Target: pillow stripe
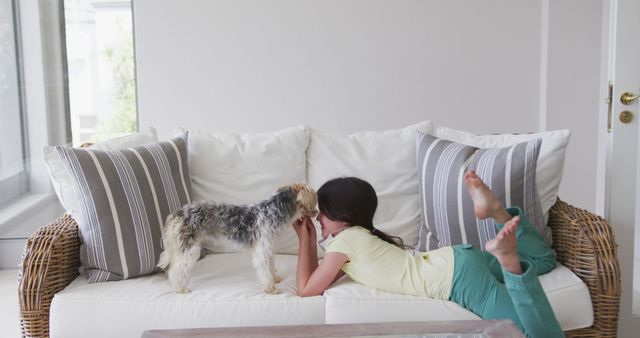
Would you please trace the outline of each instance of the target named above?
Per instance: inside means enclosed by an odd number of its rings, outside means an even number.
[[[87,265],[97,267],[98,274],[92,277],[101,280],[108,278],[109,274],[107,273],[108,269],[107,261],[103,245],[102,234],[98,225],[98,217],[93,198],[80,198],[82,209],[83,221],[78,220],[78,224],[86,224],[88,229],[79,229],[82,237],[93,250],[80,250],[86,255]],[[76,188],[80,190],[80,194],[84,196],[91,196],[88,182],[82,171],[77,154],[66,148],[58,147],[55,149],[76,182]],[[82,254],[81,258],[86,257]]]
[[[176,174],[177,177],[182,177],[179,164],[178,163],[181,159],[178,153],[174,149],[169,142],[164,142],[156,145],[162,150],[158,153],[164,162],[165,160],[165,168],[168,168],[169,172],[177,173]],[[183,185],[181,184],[181,180],[169,180],[171,187],[172,196],[177,203],[181,200],[188,198],[184,193]],[[178,208],[181,206],[178,204]]]
[[[446,195],[443,190],[443,186],[446,187],[446,179],[434,181],[434,190],[435,195],[433,199],[434,202],[433,207],[433,212],[437,217],[433,220],[436,222],[440,236],[438,236],[441,241],[450,242],[450,231],[448,231],[448,223],[443,216],[446,211]],[[442,161],[436,163],[436,170],[434,174],[437,177],[443,177],[446,172],[444,168],[447,164],[450,153],[446,151],[451,149],[450,144],[444,144],[443,142],[442,147],[444,148],[443,153],[446,155]]]
[[[479,162],[474,166],[477,168],[475,168],[477,175],[483,178],[486,185],[492,188],[492,180],[491,171],[488,165],[491,157],[494,153],[490,151],[486,151],[486,156],[478,156]],[[478,233],[478,243],[476,243],[482,251],[484,248],[484,243],[491,237],[490,229],[487,229],[492,225],[491,219],[479,219],[474,217],[476,222],[476,230]],[[471,168],[474,168],[473,164]]]
[[[154,206],[158,220],[159,229],[161,232],[164,221],[162,217],[157,194],[156,189],[150,174],[149,169],[139,152],[134,148],[129,148],[136,157],[145,174],[146,179],[147,179],[146,183],[149,185],[149,189],[153,200]],[[146,197],[144,200],[145,201],[149,200]]]
[[[154,253],[153,246],[151,242],[151,229],[148,220],[147,209],[145,208],[140,187],[135,176],[134,171],[123,152],[116,151],[112,153],[108,153],[109,158],[114,164],[121,182],[128,205],[135,235],[140,263],[139,271],[146,274],[152,272],[155,268],[153,258],[148,253]]]
[[[438,232],[436,232],[437,236],[432,236],[431,241],[439,241],[441,237],[446,235],[442,226],[442,222],[439,221],[437,217],[438,210],[436,209],[434,204],[440,202],[435,197],[439,196],[436,189],[437,184],[436,180],[431,182],[427,181],[425,182],[429,183],[425,186],[427,193],[431,195],[431,198],[424,203],[429,211],[430,218],[427,220],[438,228]],[[427,165],[433,161],[431,155],[435,152],[440,152],[439,148],[443,147],[443,143],[437,143],[431,150],[429,157],[425,158],[425,177],[435,177],[439,164],[436,162],[430,166]],[[436,246],[432,246],[431,242],[427,244],[429,248],[436,248]]]
[[[457,206],[454,208],[447,208],[448,202],[456,206],[457,196],[455,185],[458,179],[458,171],[453,168],[460,165],[459,163],[464,162],[463,151],[465,147],[461,145],[452,144],[448,146],[449,150],[449,155],[446,159],[446,164],[443,168],[442,177],[446,177],[442,182],[442,194],[439,195],[440,199],[440,203],[443,213],[446,217],[444,224],[444,230],[447,231],[446,241],[449,242],[462,238],[462,234],[459,227],[453,226],[457,223],[458,217]]]
[[[122,265],[123,259],[126,264],[119,272],[120,275],[129,277],[132,271],[138,271],[140,267],[140,260],[127,260],[127,257],[137,257],[139,250],[138,245],[129,246],[124,243],[129,239],[136,239],[134,221],[131,217],[135,210],[130,206],[126,195],[127,191],[126,187],[128,184],[120,175],[117,163],[112,159],[113,153],[109,152],[108,153],[102,152],[90,154],[96,158],[99,164],[99,168],[102,172],[104,177],[102,189],[107,192],[106,196],[109,202],[109,206],[105,205],[105,210],[110,210],[111,214],[115,216],[113,225],[117,235],[119,230],[120,235],[116,237],[119,247],[117,259],[121,262],[116,261],[113,265],[118,267]],[[117,179],[118,184],[112,184],[112,177]],[[95,189],[100,192],[100,187]],[[112,277],[117,279],[117,276]]]
[[[178,200],[176,187],[174,183],[170,178],[171,169],[169,164],[168,159],[162,148],[157,144],[147,146],[148,150],[149,149],[160,172],[160,177],[164,187],[165,197],[169,204],[169,209],[175,210],[179,208],[180,204]]]
[[[154,186],[154,190],[157,197],[158,205],[162,212],[171,208],[168,202],[166,191],[163,180],[161,178],[163,174],[156,162],[155,158],[151,150],[146,146],[142,146],[134,148],[140,155],[146,165],[147,168]],[[161,230],[163,224],[165,220],[161,213],[159,226]]]
[[[469,240],[467,232],[464,226],[465,222],[465,219],[474,219],[476,216],[470,217],[466,217],[465,213],[465,209],[460,207],[465,203],[465,197],[469,198],[468,194],[462,189],[464,184],[464,175],[468,167],[472,161],[475,157],[475,154],[472,154],[469,158],[465,160],[463,164],[460,168],[458,175],[458,179],[456,183],[457,197],[458,223],[461,235],[460,241],[463,243],[468,243]]]
[[[511,193],[511,206],[516,205],[521,206],[526,213],[525,206],[523,205],[525,196],[524,191],[524,183],[530,176],[520,176],[519,173],[528,169],[528,167],[524,164],[526,160],[526,155],[524,152],[526,148],[524,149],[517,144],[514,148],[514,152],[512,157],[511,172],[511,184],[512,188]]]
[[[471,198],[466,188],[464,177],[457,183],[462,196],[462,203],[457,208],[462,209],[463,219],[459,221],[458,227],[463,228],[466,234],[467,239],[466,243],[478,243],[480,242],[478,230],[472,231],[467,227],[477,226],[475,214],[474,210],[464,206],[473,205]],[[470,147],[466,149],[471,154],[467,160],[466,165],[461,169],[464,173],[470,168],[476,159],[477,155],[474,148]],[[465,243],[460,241],[455,243]]]
[[[465,229],[463,225],[465,219],[463,209],[459,207],[463,202],[463,198],[462,183],[464,179],[465,168],[468,161],[469,160],[465,160],[465,164],[461,166],[457,173],[457,179],[454,186],[456,189],[456,208],[452,208],[457,212],[458,226],[457,228],[460,233],[460,242],[467,242],[467,234]]]
[[[424,181],[424,177],[428,177],[427,174],[427,165],[429,162],[429,158],[431,153],[440,140],[435,140],[435,142],[427,143],[423,141],[425,134],[419,141],[423,143],[418,145],[418,149],[425,147],[425,143],[427,148],[424,157],[419,157],[421,158],[419,163],[422,163],[421,175],[419,175],[419,179],[421,195],[426,192],[426,182]],[[429,232],[427,238],[426,242],[421,245],[419,250],[425,251],[435,249],[436,247],[437,239],[433,237],[433,233]],[[433,217],[429,211],[430,209],[427,204],[428,200],[423,198],[422,208],[425,221],[431,218],[429,217]],[[419,155],[423,152],[418,151]]]
[[[512,193],[511,186],[512,172],[511,170],[513,158],[513,154],[515,147],[508,148],[509,149],[505,163],[505,177],[504,181],[505,187],[505,205],[512,206]]]
[[[119,255],[119,259],[121,264],[121,269],[116,269],[122,271],[123,280],[129,278],[128,264],[127,264],[124,246],[122,234],[122,229],[118,215],[118,211],[115,205],[114,198],[110,186],[107,181],[104,171],[93,151],[87,151],[87,152],[94,164],[98,173],[101,182],[108,201],[109,210],[113,218],[113,222],[116,238],[116,242]]]
[[[473,165],[469,169],[475,169],[477,174],[484,179],[485,183],[499,198],[504,196],[504,192],[494,181],[494,172],[495,174],[494,166],[498,164],[497,160],[500,154],[503,149],[487,149],[485,150],[478,150],[478,154],[477,158],[479,159],[477,166]],[[481,220],[476,218],[476,226],[479,233],[479,236],[477,245],[484,251],[484,244],[490,239],[495,238],[496,233],[494,220],[492,218],[488,218]],[[470,199],[470,207],[473,208],[473,203]]]
[[[159,213],[158,206],[155,201],[156,198],[152,190],[153,182],[149,180],[148,171],[144,162],[140,162],[137,153],[134,148],[130,148],[125,152],[119,152],[118,157],[122,159],[123,165],[127,168],[126,172],[133,185],[132,195],[135,199],[131,203],[140,211],[137,216],[144,228],[145,233],[149,235],[145,237],[149,240],[146,244],[149,248],[153,248],[153,240],[154,232],[162,231],[156,228],[155,217],[162,223]],[[149,252],[154,252],[154,250],[149,250]]]
[[[117,177],[122,184],[118,186],[116,185],[108,187],[112,196],[123,197],[115,199],[112,210],[116,210],[120,214],[121,221],[118,222],[119,228],[123,237],[131,238],[136,238],[136,243],[138,243],[135,248],[138,255],[140,255],[140,237],[138,233],[139,225],[135,216],[139,209],[133,203],[134,199],[130,179],[126,173],[126,170],[120,162],[116,151],[103,154],[99,154],[102,159],[103,172],[109,167],[114,171],[108,174]],[[131,229],[123,229],[120,222],[124,222],[126,220],[130,220],[132,225]],[[124,257],[128,256],[128,252],[124,252]],[[129,264],[127,264],[127,276],[129,269]],[[133,230],[133,234],[130,234],[128,230]],[[138,268],[142,265],[140,260]],[[104,185],[110,185],[106,181]]]
[[[537,159],[541,146],[541,142],[537,142],[533,143],[528,143],[528,152],[529,156],[527,165],[529,169],[524,171],[529,176],[529,179],[525,181],[529,199],[534,203],[529,204],[527,209],[525,209],[533,223],[538,229],[546,240],[551,244],[552,238],[551,229],[545,226],[543,213],[538,213],[538,210],[542,210],[542,206],[536,184],[537,177],[536,176]]]
[[[110,275],[109,270],[111,265],[108,258],[104,247],[103,234],[102,229],[98,226],[100,217],[97,212],[97,209],[95,205],[95,199],[91,190],[91,186],[88,182],[88,180],[81,165],[80,157],[87,158],[89,154],[79,154],[73,153],[74,158],[76,161],[76,172],[73,174],[77,175],[76,180],[80,177],[82,182],[86,182],[86,186],[82,187],[86,194],[93,197],[90,199],[80,199],[84,205],[85,211],[89,213],[89,218],[92,232],[87,235],[93,236],[93,243],[98,246],[96,254],[94,254],[101,264],[97,267],[103,268],[105,272],[101,272],[100,277],[109,279]],[[95,178],[98,176],[97,168],[94,165],[87,168]],[[88,253],[94,253],[91,249]]]
[[[81,253],[81,261],[86,270],[90,283],[125,279],[155,272],[161,249],[161,230],[166,216],[190,201],[190,182],[187,158],[186,142],[183,136],[171,142],[163,142],[125,149],[107,151],[88,148],[80,149],[56,147],[56,151],[65,164],[73,179],[83,207],[81,216],[78,220],[82,240]]]
[[[183,189],[183,193],[188,191],[184,172],[183,167],[183,161],[186,161],[186,158],[183,159],[183,155],[186,155],[186,153],[180,153],[180,152],[175,142],[171,141],[169,143],[173,148],[176,154],[177,159],[178,163],[180,176]],[[191,203],[191,200],[188,193],[185,197],[187,201],[187,203]]]
[[[544,229],[541,207],[535,184],[535,173],[541,140],[536,139],[511,146],[513,147],[481,149],[444,140],[425,134],[419,133],[416,139],[419,174],[419,190],[423,214],[417,250],[426,251],[445,246],[466,243],[470,243],[483,250],[486,242],[496,236],[495,220],[489,218],[481,220],[476,218],[473,205],[464,181],[464,173],[468,170],[474,170],[493,191],[501,202],[507,207],[514,205],[521,207],[542,234]]]
[[[436,198],[434,198],[434,206],[433,211],[435,215],[435,219],[439,232],[441,241],[450,242],[450,231],[448,231],[448,221],[446,218],[446,191],[443,189],[446,188],[446,180],[436,180],[434,183],[434,190],[436,193]],[[438,177],[444,177],[450,168],[450,166],[448,165],[451,153],[450,144],[445,148],[443,161],[437,162],[435,174]]]

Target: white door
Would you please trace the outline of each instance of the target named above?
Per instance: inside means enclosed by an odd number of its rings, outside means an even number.
[[[634,247],[638,247],[634,242],[634,233],[640,231],[636,213],[640,210],[637,206],[639,200],[638,185],[639,179],[638,152],[639,148],[638,127],[640,120],[640,99],[624,105],[619,98],[626,92],[636,95],[640,94],[640,0],[613,0],[613,17],[612,56],[613,61],[612,78],[614,86],[613,95],[612,128],[608,170],[608,220],[612,224],[618,245],[618,253],[622,277],[622,290],[619,332],[619,337],[637,337],[640,330],[640,318],[633,315],[633,285]],[[620,114],[625,111],[633,115],[631,122],[621,122]],[[639,298],[634,302],[640,302]]]

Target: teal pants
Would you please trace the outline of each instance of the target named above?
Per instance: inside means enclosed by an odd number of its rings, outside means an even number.
[[[516,275],[502,270],[496,258],[487,252],[483,252],[468,245],[454,245],[454,274],[450,300],[457,303],[485,319],[510,319],[528,337],[542,338],[565,337],[537,277],[554,269],[556,265],[555,253],[533,226],[519,208],[510,208],[506,210],[513,216],[520,215],[521,220],[516,233],[523,275]],[[497,225],[498,230],[503,225]]]

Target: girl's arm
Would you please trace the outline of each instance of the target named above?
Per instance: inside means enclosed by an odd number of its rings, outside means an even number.
[[[341,253],[327,253],[319,266],[318,266],[315,228],[310,218],[306,217],[301,221],[293,224],[299,239],[299,248],[296,280],[297,282],[297,292],[299,296],[313,296],[322,294],[330,285],[344,274],[341,270],[342,265],[348,261],[348,257]]]
[[[298,295],[303,297],[320,295],[345,273],[340,269],[348,260],[347,256],[341,253],[332,252],[325,255],[321,263],[310,275],[302,275],[299,269],[297,276]]]

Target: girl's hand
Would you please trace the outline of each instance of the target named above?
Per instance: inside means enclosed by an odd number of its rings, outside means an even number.
[[[304,217],[299,219],[298,219],[292,223],[292,226],[299,238],[303,236],[308,235],[308,229],[307,231],[306,221],[309,217]]]
[[[309,234],[310,240],[313,243],[317,242],[317,237],[316,228],[311,218],[310,217],[306,217],[304,223],[304,224],[306,227]]]

